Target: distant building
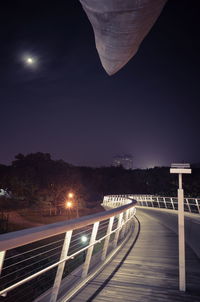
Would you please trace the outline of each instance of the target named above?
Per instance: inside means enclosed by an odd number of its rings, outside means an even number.
[[[121,166],[125,168],[126,169],[133,169],[133,156],[131,155],[126,154],[122,155],[118,155],[113,158],[113,161],[112,165],[116,167]]]

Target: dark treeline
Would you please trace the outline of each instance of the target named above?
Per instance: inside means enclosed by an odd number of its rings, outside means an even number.
[[[146,169],[126,170],[121,167],[103,167],[99,168],[81,167],[77,167],[69,164],[61,160],[52,160],[50,154],[37,152],[39,153],[24,155],[19,153],[10,166],[0,165],[0,188],[5,189],[11,192],[12,197],[10,201],[12,208],[15,206],[18,207],[44,206],[50,203],[54,205],[65,200],[68,192],[73,191],[81,207],[90,207],[95,206],[96,202],[100,202],[105,194],[124,194],[128,193],[143,194],[153,194],[167,196],[175,196],[177,188],[177,175],[170,175],[168,167],[156,167],[152,169]],[[188,175],[184,176],[184,188],[186,196],[197,197],[200,195],[200,170],[197,166],[193,168],[192,175]],[[5,202],[9,207],[9,199]]]

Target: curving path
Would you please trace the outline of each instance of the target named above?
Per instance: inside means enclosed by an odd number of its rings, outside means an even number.
[[[14,211],[10,211],[9,214],[9,223],[17,225],[17,226],[22,228],[22,229],[26,228],[30,228],[43,225],[42,223],[32,222],[28,220],[19,214],[18,212]]]
[[[127,243],[119,253],[104,270],[70,301],[76,302],[91,301],[99,302],[122,301],[127,302],[131,301],[136,302],[154,302],[158,301],[165,302],[200,302],[200,264],[199,260],[190,247],[186,247],[187,284],[187,293],[182,293],[178,291],[178,239],[176,233],[165,226],[161,220],[156,219],[149,213],[144,212],[142,209],[137,209],[137,216],[140,222],[140,232],[138,238],[133,247],[131,240]]]

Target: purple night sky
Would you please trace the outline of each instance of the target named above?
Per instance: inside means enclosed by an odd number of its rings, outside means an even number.
[[[1,22],[0,33],[1,38],[0,57],[0,95],[1,107],[0,130],[1,143],[0,152],[0,163],[9,165],[17,153],[49,152],[54,159],[62,159],[72,164],[94,166],[111,165],[113,155],[125,153],[134,155],[134,167],[147,167],[165,165],[178,161],[200,162],[199,150],[200,110],[200,45],[199,40],[200,34],[198,1],[190,0],[169,0],[157,22],[142,44],[136,56],[120,71],[111,77],[106,74],[101,65],[96,50],[91,26],[78,0],[71,1],[3,1],[1,5],[0,18]],[[32,58],[35,62],[27,62],[27,58]]]

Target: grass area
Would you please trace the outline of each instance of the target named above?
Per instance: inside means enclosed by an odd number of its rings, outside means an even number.
[[[62,215],[56,215],[52,210],[52,214],[50,217],[49,212],[50,211],[46,212],[41,208],[42,209],[36,208],[38,209],[28,208],[20,208],[22,209],[17,209],[8,211],[9,218],[8,219],[7,224],[5,229],[2,224],[1,226],[0,224],[0,233],[4,233],[16,231],[41,225],[51,224],[76,218],[76,211],[71,210],[71,212],[64,212],[60,214]],[[79,217],[90,215],[95,213],[104,211],[104,208],[102,208],[99,203],[96,207],[90,208],[80,209],[79,212]]]
[[[33,223],[49,224],[58,222],[67,220],[70,218],[66,215],[51,215],[53,216],[42,215],[39,211],[37,212],[32,211],[27,209],[28,210],[18,211],[18,212],[23,218]]]
[[[43,215],[42,211],[38,210],[37,211],[28,209],[25,209],[18,211],[18,214],[30,222],[34,223],[49,224],[64,221],[76,218],[76,213],[74,210],[74,212],[58,215],[51,215],[53,216],[47,215]],[[81,210],[79,212],[80,217],[93,214],[97,212],[97,209],[95,208],[89,209],[85,208],[87,209]],[[101,208],[100,208],[98,212],[102,211],[101,210]]]

